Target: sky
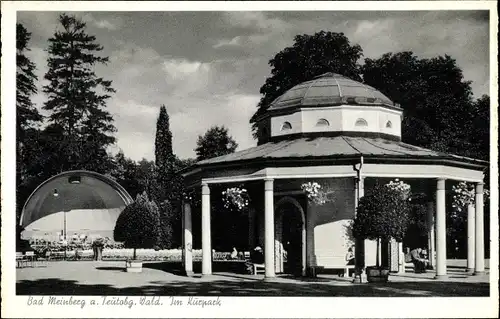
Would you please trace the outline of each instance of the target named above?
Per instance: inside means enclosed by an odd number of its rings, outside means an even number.
[[[96,67],[97,75],[111,81],[117,92],[108,102],[107,108],[115,120],[117,143],[110,151],[115,153],[120,149],[133,160],[154,159],[154,138],[160,105],[164,104],[170,117],[174,153],[181,158],[194,158],[197,137],[215,125],[224,125],[239,145],[238,151],[256,145],[249,122],[260,98],[259,90],[271,72],[268,62],[276,53],[293,44],[293,37],[298,34],[313,34],[320,31],[344,32],[352,44],[358,44],[363,48],[364,58],[376,58],[387,52],[413,51],[418,57],[424,58],[447,54],[455,58],[463,71],[465,80],[471,81],[475,98],[489,93],[489,20],[487,12],[475,11],[334,11],[219,11],[205,12],[182,11],[178,12],[72,12],[87,23],[87,33],[96,36],[98,43],[105,47],[101,54],[110,58],[108,65]],[[48,40],[58,28],[57,16],[60,12],[26,12],[17,13],[18,20],[32,33],[29,55],[37,66],[38,86],[46,84],[42,77],[47,70],[46,64]],[[46,97],[40,92],[33,100],[40,109]]]

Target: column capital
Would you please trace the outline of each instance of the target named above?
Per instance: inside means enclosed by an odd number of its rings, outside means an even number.
[[[483,194],[484,188],[484,182],[477,182],[475,185],[475,193],[478,194]]]
[[[202,191],[202,195],[210,195],[210,189],[208,183],[202,183],[201,185]]]
[[[270,178],[265,178],[264,180],[265,186],[265,190],[268,191],[273,191],[274,189],[274,179]]]
[[[445,183],[446,179],[444,178],[438,178],[437,181],[437,190],[445,190]]]

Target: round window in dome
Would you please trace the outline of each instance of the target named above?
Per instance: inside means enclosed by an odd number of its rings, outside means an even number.
[[[292,125],[288,122],[284,122],[281,127],[281,131],[285,131],[290,130],[292,129]]]
[[[316,126],[321,127],[325,127],[330,126],[329,122],[327,122],[329,121],[323,118],[322,118],[317,121]]]
[[[368,126],[368,124],[366,120],[362,118],[358,118],[355,123],[355,126]]]
[[[392,122],[390,121],[389,120],[386,124],[386,128],[392,128]]]

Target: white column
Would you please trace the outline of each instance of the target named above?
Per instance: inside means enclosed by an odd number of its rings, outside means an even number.
[[[184,266],[186,275],[191,276],[193,273],[192,247],[192,223],[191,210],[191,206],[189,202],[185,202],[183,205],[183,253],[184,251],[183,258]]]
[[[311,209],[311,205],[309,201],[308,200],[306,215],[307,213],[306,220],[306,241],[307,259],[306,261],[307,267],[316,266],[316,264],[314,252],[314,227],[315,223],[314,214],[313,210]]]
[[[302,228],[302,270],[301,272],[302,276],[306,276],[307,262],[307,235],[306,230],[307,226],[304,221]]]
[[[436,279],[443,278],[447,276],[446,262],[446,219],[445,188],[445,179],[437,179],[436,202],[436,226],[437,230],[436,247]]]
[[[365,256],[365,244],[368,240],[363,240],[355,239],[355,276],[354,281],[357,282],[359,281],[362,282],[365,280],[364,268],[366,263]],[[364,196],[364,178],[359,174],[355,181],[356,185],[355,186],[355,208],[354,217],[357,213],[357,208],[359,204],[359,200]]]
[[[433,201],[429,201],[427,204],[427,212],[428,234],[428,253],[430,266],[434,268],[435,266],[435,227],[434,212],[435,210]]]
[[[212,275],[212,267],[211,262],[212,262],[211,239],[210,210],[210,190],[208,184],[202,184],[202,275]]]
[[[475,208],[476,211],[475,222],[475,274],[483,274],[485,269],[484,264],[484,222],[483,217],[484,212],[483,189],[484,185],[482,182],[476,184],[475,193],[475,203],[476,207]]]
[[[474,272],[475,268],[475,226],[476,228],[475,221],[475,207],[473,203],[470,203],[467,207],[467,272]]]
[[[398,244],[398,272],[401,273],[405,273],[405,257],[403,249],[403,244],[404,243],[400,242]]]
[[[264,250],[265,256],[265,277],[270,278],[275,277],[274,252],[274,198],[273,179],[265,179],[265,246]]]
[[[360,177],[356,178],[355,193],[355,206],[357,209],[359,202],[359,201],[364,195],[364,177],[362,176],[358,176]]]

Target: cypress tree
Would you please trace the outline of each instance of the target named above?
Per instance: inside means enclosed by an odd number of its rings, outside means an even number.
[[[166,109],[165,105],[160,106],[160,113],[157,122],[156,126],[155,149],[155,162],[156,166],[162,169],[166,169],[173,160],[172,135],[170,129],[169,120],[169,116]]]
[[[155,149],[156,188],[153,195],[155,199],[160,203],[161,229],[160,241],[159,244],[161,248],[172,248],[175,241],[173,236],[174,230],[178,223],[179,219],[174,208],[177,197],[178,179],[175,172],[176,157],[173,153],[172,144],[172,134],[170,130],[169,117],[165,105],[161,105],[159,115],[156,126]]]

